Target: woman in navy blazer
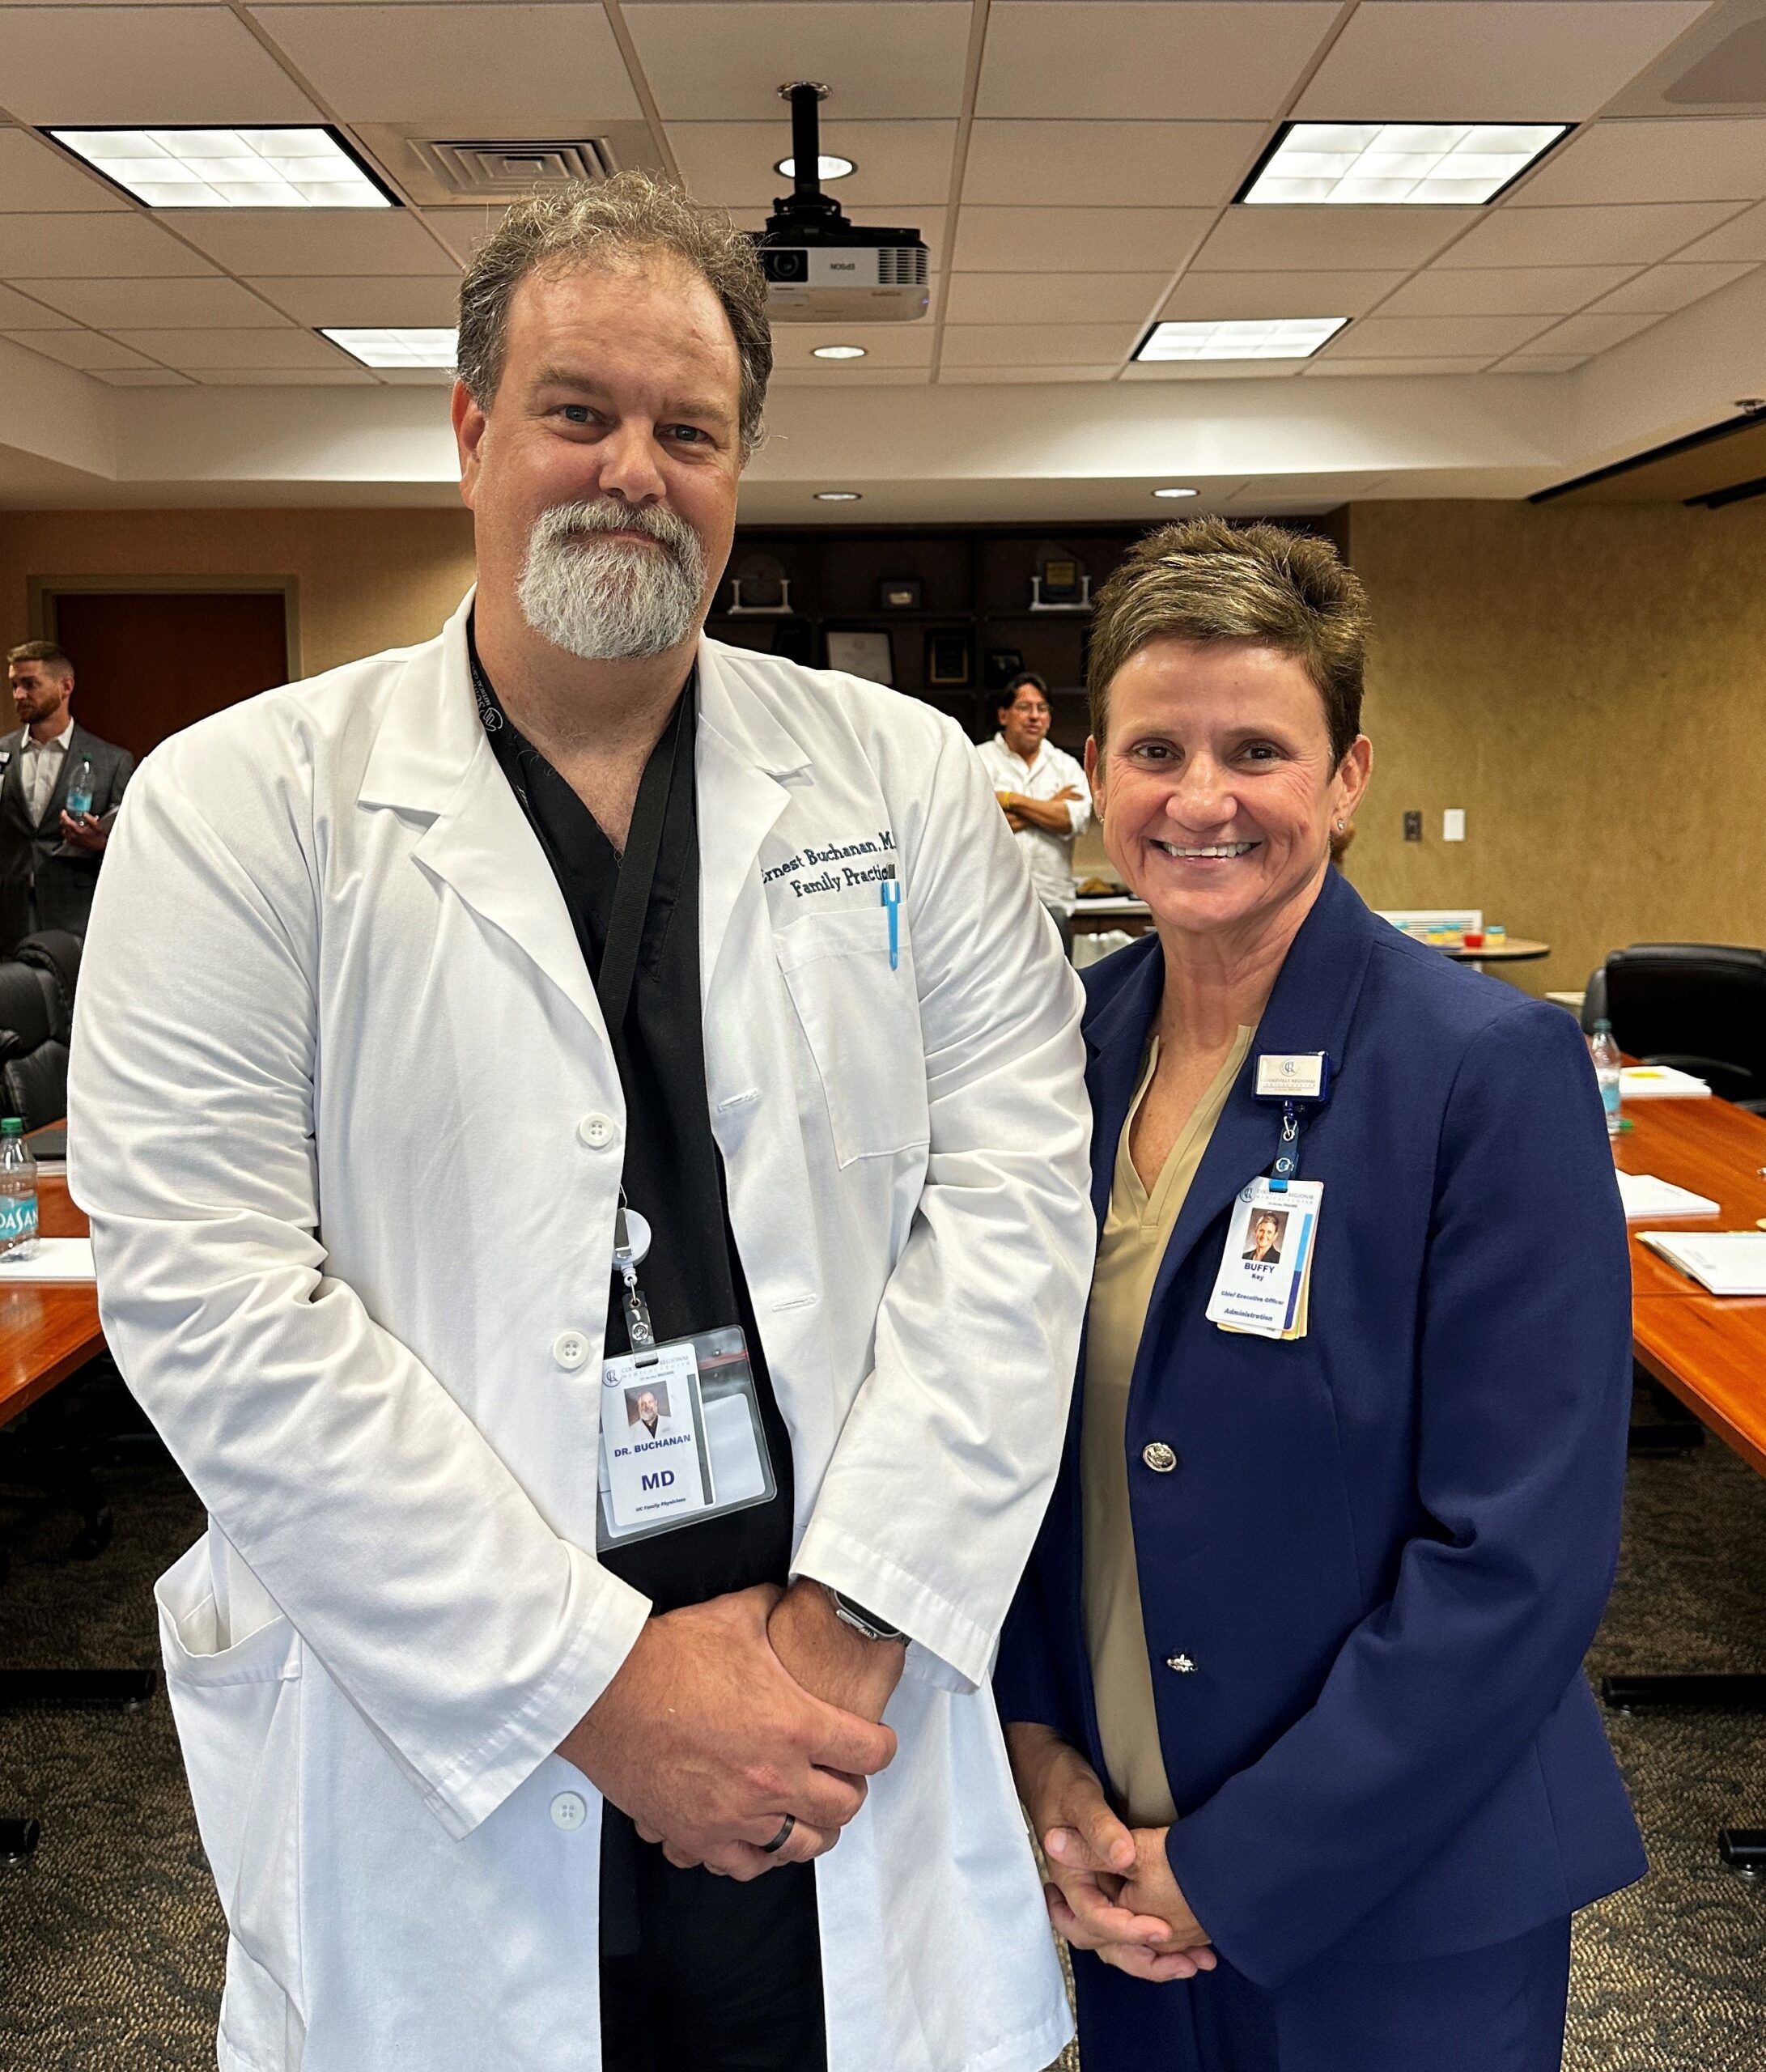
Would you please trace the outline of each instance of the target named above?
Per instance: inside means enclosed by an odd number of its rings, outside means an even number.
[[[1021,1793],[1049,1862],[1051,1914],[1072,1944],[1085,2072],[1546,2072],[1560,2063],[1571,1912],[1644,1874],[1637,1829],[1581,1665],[1610,1589],[1618,1541],[1631,1367],[1626,1235],[1594,1080],[1573,1017],[1416,945],[1371,913],[1327,860],[1332,827],[1353,817],[1370,759],[1358,722],[1365,613],[1358,584],[1325,543],[1205,520],[1152,536],[1106,588],[1093,627],[1090,771],[1111,860],[1152,909],[1157,932],[1090,970],[1085,1023],[1100,1229],[1129,1155],[1151,1175],[1214,1085],[1220,1113],[1158,1261],[1127,1390],[1123,1459],[1157,1744],[1177,1819],[1138,1827],[1109,1779],[1086,1622],[1084,1355],[1061,1479],[1003,1641],[995,1687]],[[1273,1170],[1284,1111],[1254,1095],[1257,1059],[1324,1055],[1328,1098],[1297,1109],[1298,1178],[1323,1183],[1303,1336],[1282,1340],[1222,1330],[1206,1317],[1239,1191]]]

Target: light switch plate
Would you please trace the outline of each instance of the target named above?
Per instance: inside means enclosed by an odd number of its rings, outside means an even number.
[[[1403,816],[1403,839],[1406,843],[1420,843],[1423,839],[1423,816],[1420,809],[1405,810]]]
[[[1442,839],[1445,842],[1463,842],[1466,839],[1466,816],[1464,809],[1450,808],[1443,812]]]

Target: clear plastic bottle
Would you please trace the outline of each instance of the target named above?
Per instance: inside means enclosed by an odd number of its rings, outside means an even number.
[[[84,757],[75,770],[66,795],[66,810],[76,818],[91,813],[94,796],[92,762],[89,757]]]
[[[0,1259],[30,1259],[38,1250],[38,1182],[36,1161],[24,1139],[23,1119],[15,1116],[0,1119]]]
[[[1608,1021],[1603,1019],[1596,1023],[1589,1046],[1606,1114],[1607,1127],[1610,1138],[1620,1134],[1621,1107],[1621,1055]]]

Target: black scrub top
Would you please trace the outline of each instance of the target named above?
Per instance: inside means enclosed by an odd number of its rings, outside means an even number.
[[[711,1129],[704,1059],[699,960],[699,860],[694,747],[697,724],[696,680],[691,676],[652,758],[673,765],[656,865],[628,1008],[612,1042],[627,1115],[623,1180],[628,1206],[648,1220],[653,1242],[638,1272],[658,1344],[732,1323],[744,1329],[777,1488],[772,1500],[601,1553],[601,1564],[651,1599],[658,1614],[762,1582],[787,1582],[793,1509],[791,1444],[771,1382],[728,1216],[722,1161]],[[619,856],[572,788],[509,721],[473,648],[472,665],[481,718],[495,753],[558,881],[592,979],[599,971],[621,866]],[[611,1268],[605,1353],[621,1356],[630,1349],[621,1299],[623,1286]]]

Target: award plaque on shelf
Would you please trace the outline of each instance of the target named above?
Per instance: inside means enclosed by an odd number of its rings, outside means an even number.
[[[878,590],[879,608],[885,611],[918,611],[923,607],[923,588],[921,579],[912,577],[881,579]]]
[[[1050,542],[1038,549],[1035,573],[1032,576],[1031,610],[1061,610],[1076,612],[1090,609],[1090,578],[1083,564],[1070,550]]]
[[[963,632],[932,631],[926,636],[926,674],[929,686],[967,686],[970,681],[970,647],[968,635]]]

